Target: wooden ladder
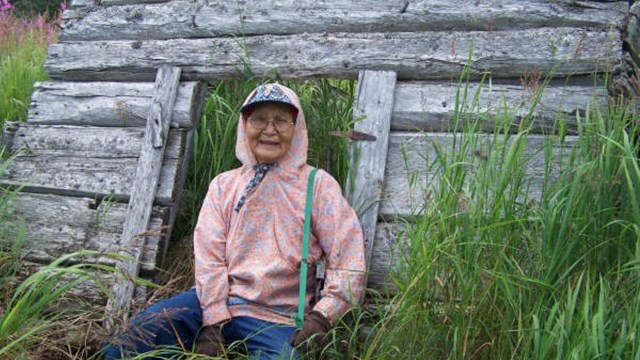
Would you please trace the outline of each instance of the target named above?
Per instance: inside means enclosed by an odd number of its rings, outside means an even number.
[[[365,259],[367,267],[366,280],[368,278],[374,246],[380,201],[382,196],[392,114],[397,74],[392,71],[376,71],[366,70],[359,73],[354,112],[354,118],[363,118],[355,124],[354,131],[371,135],[376,139],[369,141],[352,141],[350,148],[350,165],[348,179],[345,188],[345,196],[351,205],[356,211],[360,220],[364,235],[365,251]]]
[[[107,327],[113,328],[113,322],[115,318],[128,317],[135,288],[134,279],[138,277],[141,262],[144,239],[141,235],[147,231],[159,181],[167,141],[167,137],[177,93],[181,70],[177,67],[163,67],[158,70],[154,86],[154,92],[152,102],[148,112],[143,144],[137,167],[135,180],[127,210],[127,214],[120,242],[124,247],[122,255],[127,257],[118,261],[116,266],[121,275],[117,277],[112,288],[113,297],[107,302]]]

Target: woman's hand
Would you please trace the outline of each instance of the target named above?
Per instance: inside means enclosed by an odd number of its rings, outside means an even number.
[[[322,349],[327,343],[327,334],[331,328],[330,322],[319,312],[313,311],[305,315],[304,324],[302,329],[296,331],[294,334],[291,342],[292,346],[296,347],[308,340],[311,339],[309,344],[317,350]]]
[[[222,324],[214,324],[202,328],[195,342],[195,352],[213,357],[222,355],[224,351],[224,338],[222,332]]]

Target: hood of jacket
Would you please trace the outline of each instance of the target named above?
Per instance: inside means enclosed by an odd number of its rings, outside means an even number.
[[[279,167],[287,169],[298,169],[302,167],[306,164],[307,158],[308,143],[307,130],[305,118],[298,96],[289,88],[280,84],[266,84],[266,86],[273,86],[277,85],[285,94],[298,111],[294,128],[294,134],[289,152],[281,159],[278,162]],[[251,167],[257,164],[258,162],[249,145],[246,132],[246,123],[241,112],[238,123],[236,145],[236,157],[240,160],[244,167]],[[247,97],[243,103],[244,107],[253,97],[258,88],[255,88]]]

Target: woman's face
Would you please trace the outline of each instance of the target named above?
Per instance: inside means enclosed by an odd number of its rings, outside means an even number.
[[[273,163],[280,160],[287,154],[290,149],[296,126],[292,125],[284,131],[278,131],[275,126],[274,122],[283,120],[293,124],[294,120],[291,110],[287,105],[275,103],[264,103],[256,106],[248,118],[246,119],[245,128],[250,148],[259,163]],[[262,130],[255,128],[252,124],[251,118],[269,121],[266,127]]]

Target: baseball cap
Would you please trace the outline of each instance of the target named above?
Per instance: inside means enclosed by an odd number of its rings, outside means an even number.
[[[281,103],[289,106],[294,113],[294,120],[297,116],[299,110],[289,97],[285,93],[280,85],[275,83],[273,84],[266,84],[258,86],[253,93],[252,97],[244,104],[240,110],[242,114],[249,112],[257,105],[263,103]]]

